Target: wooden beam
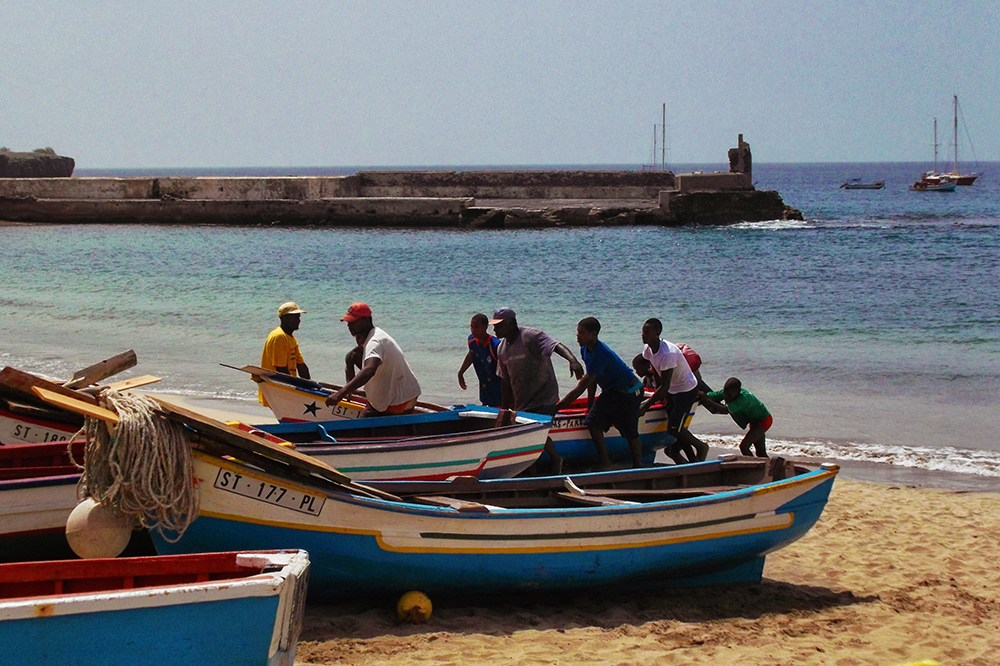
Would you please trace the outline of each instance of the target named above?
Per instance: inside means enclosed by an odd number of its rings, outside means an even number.
[[[136,354],[132,349],[100,362],[77,371],[69,381],[63,384],[64,387],[71,389],[83,388],[135,366],[137,362]]]
[[[32,398],[37,395],[32,392],[32,387],[40,387],[61,395],[97,405],[97,400],[94,396],[66,388],[53,382],[48,381],[29,373],[21,371],[11,367],[5,367],[0,373],[0,384]]]

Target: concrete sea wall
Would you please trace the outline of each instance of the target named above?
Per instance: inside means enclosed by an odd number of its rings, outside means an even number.
[[[778,219],[798,212],[787,209],[776,192],[756,192],[749,171],[749,146],[739,137],[740,148],[730,151],[731,167],[743,172],[678,174],[667,171],[518,170],[500,171],[363,171],[347,176],[108,178],[0,178],[0,221],[40,223],[117,223],[354,226],[374,227],[383,226],[486,228],[623,225],[673,225]]]

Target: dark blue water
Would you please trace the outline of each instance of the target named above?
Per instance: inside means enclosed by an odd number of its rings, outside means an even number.
[[[60,376],[131,346],[141,358],[137,373],[164,376],[163,391],[251,400],[254,386],[243,375],[217,365],[256,363],[279,302],[292,299],[308,310],[298,337],[314,377],[341,382],[344,355],[351,341],[339,317],[350,302],[363,299],[373,307],[376,321],[402,343],[428,399],[449,404],[475,399],[460,390],[455,379],[471,314],[510,305],[525,325],[538,326],[573,347],[576,320],[592,314],[603,322],[601,338],[627,359],[640,349],[639,328],[647,316],[664,320],[666,338],[692,344],[705,359],[704,376],[713,386],[737,375],[775,414],[771,449],[791,454],[885,463],[1000,477],[1000,289],[1000,189],[991,176],[1000,164],[990,163],[976,185],[952,193],[912,192],[907,188],[929,164],[755,165],[754,178],[759,189],[775,189],[807,218],[801,222],[778,221],[715,227],[582,229],[495,231],[416,231],[114,226],[0,226],[0,304],[8,314],[0,320],[0,362]],[[738,430],[727,418],[701,413],[693,429],[726,437],[715,442],[729,445]],[[209,170],[230,175],[353,173],[354,169]],[[850,177],[888,182],[884,191],[849,191],[837,187]],[[562,389],[571,388],[566,368],[560,367]],[[145,175],[175,175],[158,169]]]

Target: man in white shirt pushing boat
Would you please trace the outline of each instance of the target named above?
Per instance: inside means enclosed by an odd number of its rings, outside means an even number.
[[[333,406],[345,399],[349,399],[352,393],[364,386],[368,403],[361,416],[365,417],[404,414],[412,413],[420,393],[420,386],[401,349],[394,339],[381,329],[374,326],[370,307],[361,301],[351,305],[341,320],[346,322],[350,333],[363,349],[361,369],[345,386],[327,398],[325,402],[326,406]]]

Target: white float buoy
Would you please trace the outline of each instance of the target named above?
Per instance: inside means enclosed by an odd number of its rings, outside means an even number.
[[[73,551],[82,559],[107,558],[117,557],[129,543],[133,529],[129,518],[120,516],[88,497],[71,512],[66,525],[66,538]]]

